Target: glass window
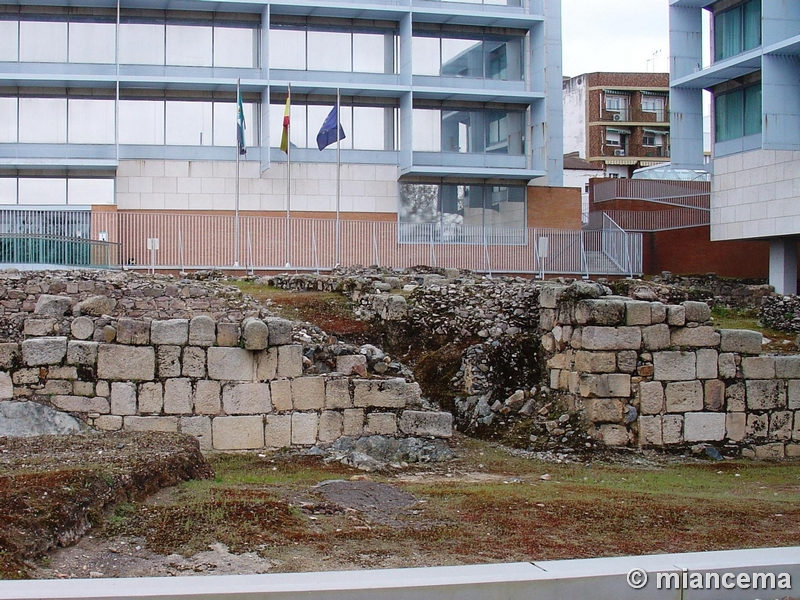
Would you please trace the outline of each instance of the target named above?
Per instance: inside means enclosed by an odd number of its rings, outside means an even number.
[[[127,100],[119,100],[119,144],[163,145],[164,141],[164,101]]]
[[[291,146],[295,148],[303,148],[307,147],[306,106],[300,105],[292,105],[290,115],[290,138]],[[283,128],[283,119],[285,103],[278,104],[270,104],[269,118],[270,128],[270,146],[277,148],[280,144]],[[316,147],[315,137],[318,129],[313,131],[313,147]]]
[[[24,205],[62,205],[66,204],[66,179],[62,178],[20,178],[18,184],[19,204]]]
[[[236,146],[236,130],[237,108],[235,102],[214,102],[214,146]],[[256,104],[244,102],[243,107],[245,118],[245,144],[248,148],[257,145],[258,122],[256,116]]]
[[[352,41],[353,47],[353,72],[378,73],[388,73],[393,71],[390,65],[387,69],[386,58],[386,51],[387,36],[389,39],[389,43],[393,42],[393,35],[354,33]]]
[[[222,27],[216,26],[214,30],[214,66],[221,67],[236,67],[249,68],[257,66],[255,59],[255,31],[251,28],[244,28]]]
[[[353,147],[357,149],[368,150],[386,150],[386,123],[387,109],[380,107],[353,107],[353,118],[352,139]]]
[[[20,60],[28,62],[67,62],[67,22],[53,22],[21,21],[20,26]]]
[[[115,120],[115,100],[91,99],[68,99],[68,142],[78,144],[114,144]]]
[[[478,40],[471,40],[443,38],[441,42],[441,75],[446,76],[477,78],[483,78],[483,59],[482,42]]]
[[[761,42],[761,0],[749,0],[714,16],[714,49],[715,61],[730,57],[759,46]]]
[[[436,76],[440,74],[441,61],[440,46],[440,39],[429,37],[412,37],[412,71],[414,75],[427,75]]]
[[[308,134],[307,147],[312,148],[317,148],[316,137],[324,121],[333,107],[332,103],[331,105],[310,105],[299,108],[307,110]],[[345,133],[345,138],[341,140],[341,149],[351,149],[353,145],[354,134],[352,124],[352,107],[346,106],[340,106],[340,111],[339,116],[340,124]],[[335,148],[335,144],[331,144],[330,148]]]
[[[740,91],[719,95],[715,97],[715,141],[720,142],[738,138],[743,136],[743,119],[744,115],[743,104],[743,95]]]
[[[111,64],[115,63],[116,42],[115,37],[115,23],[69,23],[69,61],[73,63],[98,63]]]
[[[744,90],[744,136],[760,134],[762,131],[762,94],[761,85],[747,87]]]
[[[415,109],[413,111],[413,150],[423,152],[439,152],[442,150],[441,143],[441,111],[436,109]]]
[[[121,23],[120,28],[120,62],[124,64],[141,64],[164,65],[165,59],[165,26],[160,24]]]
[[[0,143],[17,143],[17,98],[0,98]]]
[[[0,21],[0,61],[18,61],[18,29],[19,25],[17,21]]]
[[[166,64],[184,66],[212,66],[213,31],[211,27],[176,25],[166,25]]]
[[[17,203],[17,182],[16,178],[0,178],[0,204],[5,205],[12,205]]]
[[[308,70],[348,72],[352,71],[351,50],[351,34],[344,32],[325,32],[324,31],[308,31],[307,39],[308,57]]]
[[[306,57],[305,53],[306,43],[305,38],[307,33],[301,30],[279,29],[270,29],[269,36],[269,56],[270,68],[279,69],[306,70]]]
[[[67,203],[71,205],[114,205],[114,179],[67,179]]]
[[[65,143],[67,139],[67,102],[66,98],[19,98],[19,143]]]
[[[212,102],[166,101],[166,145],[212,146]]]

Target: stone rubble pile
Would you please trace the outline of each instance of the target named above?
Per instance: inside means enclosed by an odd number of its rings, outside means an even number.
[[[764,298],[759,310],[759,321],[762,326],[781,331],[800,333],[800,297],[796,296],[785,296],[775,295]]]

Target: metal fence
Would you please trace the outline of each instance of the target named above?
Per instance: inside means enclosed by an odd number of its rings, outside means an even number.
[[[45,265],[90,268],[120,268],[120,244],[80,238],[38,234],[0,233],[0,263],[19,265]]]
[[[593,185],[593,202],[600,203],[615,200],[641,200],[656,203],[703,209],[710,209],[711,182],[697,181],[663,181],[648,179],[639,179],[617,178],[598,182]]]

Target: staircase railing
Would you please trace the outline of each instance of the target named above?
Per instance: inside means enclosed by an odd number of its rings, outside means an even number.
[[[634,274],[634,267],[632,259],[630,236],[627,232],[618,225],[614,220],[604,213],[603,216],[602,239],[602,251],[623,273],[627,274],[632,278]]]

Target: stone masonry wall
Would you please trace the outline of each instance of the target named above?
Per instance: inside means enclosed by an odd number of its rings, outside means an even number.
[[[0,343],[0,400],[35,401],[78,416],[99,430],[140,430],[179,431],[197,436],[203,449],[236,450],[329,444],[343,437],[381,436],[398,437],[413,436],[449,438],[452,430],[452,415],[424,409],[418,385],[401,378],[364,378],[366,358],[362,355],[336,356],[337,371],[320,377],[304,374],[303,346],[292,342],[292,322],[277,318],[248,318],[239,323],[217,322],[209,316],[148,321],[124,317],[113,319],[86,316],[66,317],[71,302],[68,296],[40,295],[32,315],[24,321],[25,340]],[[53,336],[54,319],[64,327]]]
[[[761,458],[800,456],[800,355],[761,355],[762,335],[755,331],[714,329],[707,303],[687,301],[675,306],[604,294],[602,286],[577,281],[571,285],[545,285],[540,292],[542,343],[549,356],[547,363],[550,387],[572,396],[591,436],[609,446],[639,445],[665,448],[707,444]]]

